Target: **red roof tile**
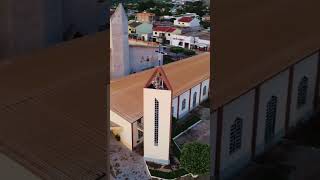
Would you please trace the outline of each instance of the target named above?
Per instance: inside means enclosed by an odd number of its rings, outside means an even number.
[[[153,31],[169,32],[173,32],[177,29],[176,28],[170,27],[161,26],[158,26],[154,28],[153,27]]]
[[[190,17],[183,17],[181,18],[177,21],[182,22],[187,22],[187,23],[192,21],[194,19]]]

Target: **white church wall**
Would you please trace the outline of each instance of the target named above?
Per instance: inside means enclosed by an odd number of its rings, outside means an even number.
[[[171,91],[167,90],[163,90],[153,89],[144,88],[144,98],[143,102],[144,116],[144,156],[145,160],[159,163],[164,164],[169,164],[169,149],[170,145],[171,119],[171,106],[172,96]],[[155,145],[155,97],[159,103],[158,139],[158,145]]]
[[[173,109],[172,113],[173,117],[177,118],[177,114],[178,104],[178,98],[177,97],[173,99],[172,102],[172,108],[173,106],[172,111]]]
[[[189,111],[189,102],[190,90],[189,90],[185,92],[179,96],[179,118],[180,118],[186,115]],[[183,101],[185,98],[185,105],[183,108],[182,104],[183,106]]]
[[[156,52],[159,48],[148,47],[134,46],[130,46],[130,69],[130,73],[138,72],[142,71],[146,69],[152,68],[160,64],[161,66],[163,62],[163,55]],[[149,61],[147,60],[148,58],[149,60]]]
[[[285,133],[285,129],[286,109],[288,89],[289,77],[289,69],[288,71],[283,72],[271,79],[266,82],[260,86],[260,90],[258,110],[257,130],[256,145],[256,156],[263,152],[265,148],[269,147],[279,140]],[[275,126],[274,141],[269,144],[265,146],[265,137],[266,119],[266,115],[267,105],[273,95],[277,97],[277,102]]]
[[[251,157],[251,147],[252,135],[253,121],[254,103],[255,91],[251,89],[251,91],[241,96],[237,99],[223,107],[223,118],[222,133],[221,156],[220,173],[222,178],[226,178],[236,173],[239,169],[243,167],[250,161]],[[238,150],[231,154],[229,154],[230,139],[231,127],[237,117],[242,119],[241,138],[241,146]]]
[[[191,89],[190,104],[190,110],[191,110],[198,106],[199,105],[200,89],[200,84],[198,84],[198,85],[194,87]],[[196,97],[194,100],[194,95],[196,92]]]
[[[110,121],[111,121],[117,124],[122,127],[122,131],[121,129],[118,133],[120,137],[120,141],[127,147],[131,150],[132,150],[132,130],[131,123],[130,123],[126,120],[111,110],[110,111]]]
[[[294,67],[292,87],[291,105],[290,110],[290,123],[289,121],[290,126],[295,126],[299,121],[303,121],[309,119],[309,118],[313,113],[314,108],[313,104],[315,93],[317,71],[318,55],[317,53],[313,55],[308,57],[295,65]],[[304,76],[308,77],[307,99],[306,104],[302,107],[298,109],[297,106],[298,91],[298,87],[299,83]]]
[[[201,92],[200,96],[201,94],[200,101],[201,102],[207,99],[208,97],[208,93],[210,88],[209,85],[209,79],[206,80],[201,83]],[[204,92],[204,88],[206,88],[206,92],[207,93],[203,94]]]

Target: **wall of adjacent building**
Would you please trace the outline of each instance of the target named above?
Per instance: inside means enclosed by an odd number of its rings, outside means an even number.
[[[276,96],[277,98],[276,118],[275,123],[275,138],[272,140],[275,142],[279,141],[281,137],[285,134],[285,124],[286,116],[287,98],[288,94],[289,76],[289,70],[285,70],[287,71],[281,73],[275,77],[267,81],[260,86],[259,100],[258,111],[257,127],[256,148],[256,154],[259,154],[264,151],[266,147],[269,147],[265,143],[264,136],[265,138],[266,118],[267,104],[272,96]]]
[[[213,115],[213,126],[221,121],[222,125],[221,134],[221,140],[219,136],[215,137],[216,142],[221,141],[221,148],[213,150],[220,160],[215,168],[218,176],[223,179],[232,176],[247,165],[251,159],[265,152],[277,142],[279,142],[284,135],[298,124],[307,120],[314,114],[314,103],[315,97],[318,92],[314,92],[319,83],[317,83],[319,56],[317,52],[301,60],[297,63],[289,67],[283,71],[258,85],[248,92],[219,108],[222,111],[221,120],[218,119],[219,115]],[[266,107],[268,102],[272,96],[277,96],[277,102],[275,128],[274,136],[270,143],[265,144],[266,112]],[[241,149],[232,154],[229,154],[230,134],[230,126],[237,116],[243,119],[241,142]],[[298,84],[305,75],[308,79],[308,83],[306,103],[301,109],[297,109]],[[286,124],[290,125],[288,130]],[[210,132],[213,135],[218,133]],[[219,111],[214,113],[219,113]]]
[[[221,138],[222,139],[221,150],[220,173],[221,177],[226,178],[234,174],[237,170],[245,165],[250,161],[251,157],[251,143],[252,135],[253,121],[254,103],[255,91],[251,89],[251,91],[243,95],[237,99],[223,107],[222,135]],[[232,125],[237,118],[241,118],[242,120],[241,148],[235,152],[229,155],[229,148],[231,128]]]
[[[299,121],[303,121],[307,119],[312,115],[314,106],[314,101],[315,91],[317,72],[318,57],[318,53],[317,53],[303,60],[294,66],[293,69],[294,72],[292,84],[292,97],[290,111],[290,126],[296,126]],[[308,78],[308,82],[307,101],[305,106],[304,106],[300,109],[297,108],[297,104],[298,86],[300,81],[303,76],[305,76]]]
[[[111,110],[110,111],[110,121],[111,121],[119,125],[119,126],[123,128],[119,131],[117,131],[117,133],[120,137],[120,141],[127,147],[131,150],[132,150],[132,124],[130,123],[126,120],[121,117],[116,113]]]

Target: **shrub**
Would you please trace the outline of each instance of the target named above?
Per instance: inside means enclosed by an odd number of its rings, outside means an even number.
[[[189,143],[184,145],[181,152],[180,159],[181,166],[189,172],[195,175],[197,175],[206,174],[210,172],[210,146],[206,144],[202,144],[197,142],[192,142],[194,143]]]
[[[120,141],[120,135],[118,134],[116,134],[115,137],[117,141]]]
[[[175,54],[182,53],[184,52],[184,49],[180,47],[171,47],[170,50],[172,53],[177,53]]]
[[[185,50],[184,53],[185,55],[190,56],[197,54],[194,52],[196,51],[190,50]]]

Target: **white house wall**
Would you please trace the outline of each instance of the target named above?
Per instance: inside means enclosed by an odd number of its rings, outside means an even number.
[[[292,87],[291,103],[290,112],[290,126],[295,126],[298,122],[304,120],[302,119],[307,119],[312,115],[314,108],[313,102],[315,94],[316,78],[317,74],[318,54],[316,53],[295,65],[294,68]],[[297,109],[296,104],[297,106],[297,103],[298,85],[302,77],[304,77],[305,75],[308,79],[307,100],[307,101],[305,105],[300,109]]]
[[[122,131],[121,129],[120,132],[118,132],[120,136],[120,141],[127,147],[131,150],[132,150],[132,130],[131,123],[124,119],[120,116],[111,110],[110,111],[110,121],[111,121],[117,124],[122,127]]]
[[[276,120],[275,125],[275,137],[273,142],[279,141],[281,137],[284,136],[285,132],[286,107],[287,101],[288,88],[289,80],[289,70],[281,73],[275,77],[267,81],[260,86],[260,90],[258,110],[257,130],[256,143],[256,154],[259,154],[265,150],[265,141],[264,136],[265,138],[266,116],[266,107],[268,102],[272,96],[276,96],[277,98]],[[269,144],[272,145],[273,143]]]
[[[233,101],[229,104],[225,105],[223,109],[223,115],[222,134],[221,155],[220,174],[222,178],[228,177],[244,166],[250,161],[251,157],[251,148],[253,121],[254,103],[255,91],[253,90]],[[236,118],[242,118],[242,129],[241,144],[241,148],[237,151],[230,155],[229,154],[230,133],[230,129]]]

